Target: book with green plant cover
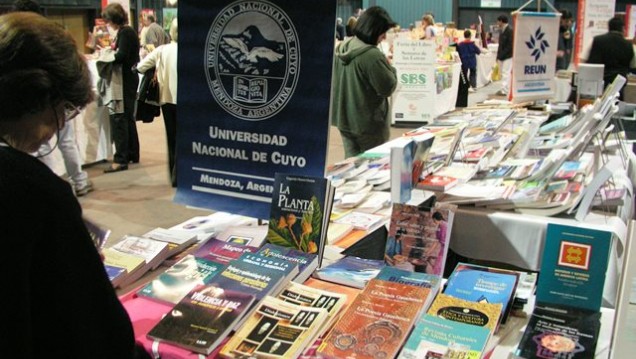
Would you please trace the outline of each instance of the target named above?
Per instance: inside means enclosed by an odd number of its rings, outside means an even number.
[[[303,252],[317,254],[320,262],[322,258],[333,198],[334,190],[327,178],[277,173],[275,177],[270,214],[267,242],[285,247],[290,247]]]

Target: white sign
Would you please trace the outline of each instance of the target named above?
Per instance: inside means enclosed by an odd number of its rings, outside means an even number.
[[[513,51],[512,86],[512,102],[519,102],[553,98],[555,91],[555,85],[554,81],[560,20],[560,14],[554,13],[520,12],[515,14],[515,21]]]
[[[484,8],[501,8],[501,5],[502,1],[500,0],[481,0],[481,7]]]
[[[435,79],[435,69],[437,65],[436,54],[436,44],[434,40],[412,40],[396,39],[394,43],[393,64],[397,72],[398,83],[397,88],[392,97],[392,122],[429,122],[433,120],[434,114],[436,90]]]
[[[578,6],[577,23],[575,50],[575,63],[578,65],[583,54],[589,51],[593,38],[598,35],[604,34],[608,32],[608,21],[614,16],[615,6],[615,0],[579,0]]]

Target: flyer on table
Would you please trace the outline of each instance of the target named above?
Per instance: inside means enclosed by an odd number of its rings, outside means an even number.
[[[307,1],[275,0],[268,1],[224,0],[208,2],[181,0],[178,15],[187,20],[180,23],[178,70],[179,71],[177,161],[178,187],[175,202],[264,219],[269,213],[275,172],[281,172],[324,177],[328,141],[330,91],[336,0]]]

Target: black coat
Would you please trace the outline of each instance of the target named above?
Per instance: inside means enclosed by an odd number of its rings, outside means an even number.
[[[497,54],[497,60],[502,61],[513,57],[513,33],[512,29],[509,24],[502,32],[499,37],[499,44]]]
[[[631,43],[624,38],[622,33],[611,31],[608,33],[594,37],[587,62],[593,64],[602,64],[605,66],[604,71],[604,78],[605,86],[609,85],[617,75],[627,76],[629,71],[630,63],[634,55],[633,47]]]

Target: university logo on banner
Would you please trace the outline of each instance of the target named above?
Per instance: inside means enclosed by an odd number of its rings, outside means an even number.
[[[554,77],[555,76],[560,18],[560,14],[552,13],[520,12],[515,14],[514,31],[512,81],[512,102],[519,102],[553,98],[555,90]]]
[[[329,125],[329,109],[336,0],[308,1],[289,0],[251,1],[247,0],[203,2],[192,0],[181,0],[179,9],[180,25],[178,70],[179,76],[178,101],[177,178],[178,187],[175,201],[195,206],[260,218],[268,218],[275,172],[323,177],[326,162]]]

